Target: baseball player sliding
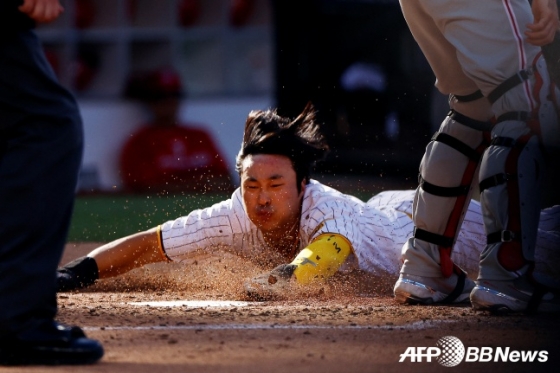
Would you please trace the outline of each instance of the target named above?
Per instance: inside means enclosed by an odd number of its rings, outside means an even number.
[[[278,295],[283,284],[288,281],[304,285],[325,279],[340,270],[358,268],[370,273],[398,277],[401,247],[412,233],[413,225],[411,217],[414,191],[387,191],[375,196],[366,203],[310,179],[310,167],[325,156],[328,149],[319,127],[315,122],[313,108],[310,104],[294,121],[280,116],[273,110],[251,112],[246,121],[243,141],[237,159],[236,167],[242,184],[229,199],[207,208],[195,211],[151,229],[119,239],[98,248],[87,255],[58,269],[58,291],[77,289],[93,284],[96,280],[116,276],[149,263],[171,261],[180,262],[201,252],[218,252],[227,250],[257,263],[273,263],[278,266],[271,272],[246,282],[247,294],[261,299]],[[476,272],[480,250],[486,240],[479,203],[471,202],[461,231],[457,239],[456,251],[457,261],[466,268]],[[539,252],[545,263],[552,263],[560,242],[560,206],[543,211],[539,236]],[[551,265],[542,270],[543,274],[560,279],[558,266]]]

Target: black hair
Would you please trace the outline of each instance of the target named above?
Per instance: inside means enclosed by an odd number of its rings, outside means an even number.
[[[293,120],[278,115],[276,110],[251,111],[246,120],[242,145],[236,160],[236,170],[240,175],[242,170],[242,163],[246,156],[254,154],[264,154],[283,155],[290,159],[296,174],[297,186],[299,191],[302,179],[306,184],[309,182],[311,169],[316,162],[323,159],[328,152],[329,148],[319,126],[315,121],[315,112],[312,104],[308,103],[301,114]]]

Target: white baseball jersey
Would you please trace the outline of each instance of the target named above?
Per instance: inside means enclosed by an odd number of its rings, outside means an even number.
[[[414,190],[402,191],[386,191],[375,196],[366,203],[352,196],[344,194],[312,179],[307,186],[303,198],[299,232],[300,236],[299,249],[303,249],[316,237],[323,233],[336,233],[345,236],[352,244],[353,254],[348,259],[342,269],[358,268],[371,273],[398,275],[400,267],[401,248],[408,237],[412,236],[413,224],[411,217]],[[275,253],[266,244],[261,233],[248,217],[243,204],[240,190],[236,189],[231,198],[204,209],[196,210],[186,216],[164,223],[161,227],[163,248],[167,256],[174,261],[184,261],[201,252],[214,253],[218,250],[225,250],[250,259],[266,257],[274,258]],[[456,263],[467,271],[474,271],[478,269],[479,255],[486,242],[479,202],[472,201],[468,210],[454,249],[453,257]],[[560,242],[560,205],[542,221],[550,231],[544,232],[539,237],[539,244],[550,250]]]

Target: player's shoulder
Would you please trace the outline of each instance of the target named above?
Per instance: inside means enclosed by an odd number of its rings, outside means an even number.
[[[243,205],[240,190],[236,189],[231,196],[231,198],[220,201],[206,207],[190,211],[187,215],[182,216],[167,223],[176,226],[195,224],[203,225],[214,224],[218,221],[227,221],[230,223],[231,227],[234,232],[243,231],[248,229],[249,221]]]
[[[245,214],[244,210],[244,206],[241,193],[240,188],[236,188],[232,193],[230,198],[215,203],[211,206],[209,208],[216,210],[230,210],[237,214]]]
[[[331,195],[337,195],[342,194],[341,192],[318,181],[314,179],[310,179],[309,183],[306,186],[306,194],[310,194],[325,193]]]
[[[343,193],[316,180],[312,179],[307,185],[304,197],[304,201],[307,200],[312,201],[316,203],[321,202],[325,203],[331,201],[348,202],[354,204],[363,204],[363,201],[355,197],[348,194]]]
[[[387,190],[389,191],[384,191],[377,194],[367,201],[368,206],[383,210],[384,209],[392,209],[408,213],[412,213],[412,207],[415,194],[415,190]]]
[[[414,197],[416,190],[413,189],[409,190],[392,190],[382,191],[374,196],[369,200],[384,200],[397,201],[410,200]]]

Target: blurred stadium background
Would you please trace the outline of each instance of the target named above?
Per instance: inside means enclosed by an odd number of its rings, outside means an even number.
[[[187,93],[180,103],[179,120],[200,124],[211,136],[223,154],[235,184],[237,177],[233,171],[234,159],[240,143],[244,120],[250,110],[277,107],[282,115],[297,115],[309,100],[317,107],[319,118],[325,125],[333,151],[327,160],[316,170],[320,173],[393,175],[414,177],[423,149],[445,110],[445,101],[434,92],[432,74],[406,27],[397,0],[309,0],[303,1],[253,0],[64,0],[65,14],[54,23],[38,27],[38,32],[53,67],[62,82],[77,95],[84,120],[86,145],[79,187],[80,192],[123,192],[123,185],[118,162],[125,141],[148,120],[148,113],[141,105],[123,94],[128,78],[133,74],[168,65],[177,70]]]
[[[104,241],[147,228],[197,207],[202,207],[229,196],[231,188],[210,191],[206,184],[192,192],[192,188],[154,189],[153,193],[134,193],[124,185],[120,159],[126,142],[151,121],[151,114],[143,104],[126,92],[131,78],[160,68],[170,68],[177,72],[183,88],[176,119],[179,126],[196,126],[207,133],[221,153],[231,176],[233,187],[239,182],[233,169],[245,119],[250,110],[276,107],[281,115],[296,116],[310,100],[318,111],[318,120],[324,124],[332,151],[328,158],[315,169],[315,177],[364,200],[381,189],[414,187],[419,162],[426,144],[447,110],[445,98],[433,89],[434,76],[404,23],[397,0],[308,0],[304,1],[256,0],[62,0],[66,12],[55,23],[38,26],[37,31],[44,44],[46,54],[61,82],[75,93],[83,116],[85,132],[85,150],[70,241]],[[184,182],[201,182],[198,177]]]

